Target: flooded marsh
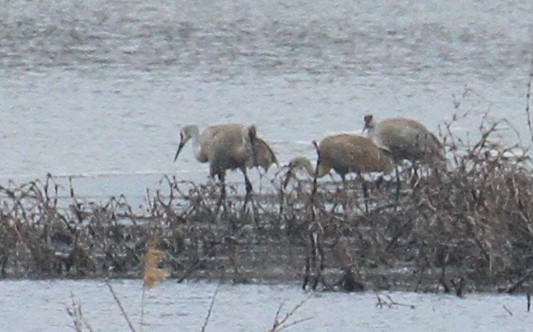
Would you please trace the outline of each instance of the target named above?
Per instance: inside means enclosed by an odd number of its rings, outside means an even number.
[[[0,281],[0,330],[55,331],[73,329],[73,297],[94,329],[124,331],[128,327],[104,280],[109,280],[138,330],[143,310],[146,330],[203,330],[231,331],[268,330],[309,296],[290,318],[291,330],[440,330],[528,330],[532,323],[525,296],[532,292],[533,232],[531,143],[532,1],[441,2],[338,1],[201,1],[4,0],[0,9],[0,156],[0,275],[7,280]],[[285,165],[297,155],[317,161],[313,142],[339,133],[361,134],[368,113],[382,119],[401,116],[420,121],[445,144],[447,170],[402,163],[400,170],[401,186],[398,191],[394,174],[349,175],[344,185],[338,175],[317,179],[300,172],[288,180]],[[270,144],[280,164],[264,174],[251,169],[252,201],[245,205],[241,173],[227,172],[227,202],[218,209],[221,185],[209,177],[209,166],[198,163],[187,146],[176,162],[172,161],[185,125],[197,125],[200,130],[219,123],[240,123],[256,126],[258,135]],[[145,255],[149,248],[161,250],[167,256],[157,267],[170,273],[169,278],[141,297]],[[369,193],[366,199],[360,184],[364,183]]]

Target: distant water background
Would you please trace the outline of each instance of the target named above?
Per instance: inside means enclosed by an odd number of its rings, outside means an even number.
[[[338,132],[361,132],[363,115],[371,112],[377,117],[405,116],[419,119],[435,132],[456,113],[470,112],[468,116],[452,126],[454,135],[474,140],[485,112],[493,119],[507,118],[514,128],[499,131],[502,142],[517,143],[517,131],[525,145],[531,144],[526,119],[526,92],[533,47],[533,1],[356,1],[185,1],[167,0],[139,1],[62,0],[10,1],[3,0],[0,9],[0,157],[0,181],[22,182],[44,178],[47,173],[60,177],[71,176],[79,195],[96,198],[122,194],[140,198],[166,174],[184,180],[207,181],[208,167],[195,162],[189,146],[176,164],[172,161],[179,139],[179,129],[186,124],[196,124],[202,128],[212,124],[238,122],[256,124],[262,137],[269,141],[283,164],[296,155],[314,156],[311,141]],[[235,172],[228,180],[241,182],[241,175]]]

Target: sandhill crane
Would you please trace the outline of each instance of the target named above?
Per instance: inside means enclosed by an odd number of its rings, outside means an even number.
[[[351,173],[356,173],[360,176],[363,173],[376,172],[390,172],[393,168],[392,158],[388,149],[377,145],[369,139],[363,136],[347,134],[339,134],[324,138],[318,146],[318,152],[319,156],[317,173],[317,177],[322,177],[329,173],[332,169],[340,175],[344,184],[346,174]],[[305,169],[310,175],[314,175],[315,171],[309,159],[302,157],[296,157],[289,162],[289,177],[293,169]],[[365,206],[368,213],[368,206],[367,204],[368,194],[365,182],[362,180],[363,191],[365,198]]]
[[[222,186],[221,191],[221,203],[225,198],[225,174],[226,170],[240,169],[244,176],[246,189],[246,203],[252,190],[252,186],[246,172],[246,168],[257,167],[262,167],[267,171],[272,164],[277,162],[275,155],[266,142],[257,136],[255,126],[246,126],[239,124],[224,124],[220,125],[215,125],[207,128],[200,134],[198,127],[194,125],[184,126],[180,132],[180,142],[174,158],[175,162],[187,142],[192,139],[193,151],[196,159],[200,162],[205,163],[209,162],[211,176],[217,176],[221,182]]]
[[[396,172],[397,184],[396,197],[399,198],[400,182],[398,168],[398,163],[404,160],[408,160],[413,163],[416,176],[416,163],[419,162],[441,168],[445,166],[445,155],[444,146],[436,136],[432,133],[422,124],[415,120],[404,118],[389,118],[377,123],[373,115],[366,115],[364,118],[365,125],[363,131],[367,129],[367,134],[376,144],[387,147],[391,152],[396,164]]]
[[[433,164],[441,162],[445,159],[444,147],[440,140],[422,124],[415,120],[404,118],[392,118],[386,119],[378,123],[371,114],[364,117],[365,126],[363,130],[367,130],[367,135],[378,145],[387,147],[392,153],[392,155],[396,162],[406,159],[414,162],[418,161],[429,164]]]

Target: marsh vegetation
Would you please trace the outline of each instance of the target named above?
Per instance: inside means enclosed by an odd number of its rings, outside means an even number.
[[[1,275],[5,278],[89,278],[100,277],[141,278],[143,273],[143,257],[149,247],[165,251],[167,258],[161,266],[177,281],[201,279],[243,283],[300,282],[304,288],[332,290],[398,290],[463,293],[467,291],[513,292],[530,290],[533,273],[533,180],[529,151],[519,145],[501,146],[494,137],[501,123],[480,125],[480,140],[470,144],[456,140],[449,132],[450,124],[443,126],[443,136],[448,152],[448,167],[446,171],[421,167],[415,173],[411,164],[403,164],[400,171],[402,181],[401,194],[397,199],[395,178],[391,176],[354,177],[345,183],[299,176],[286,179],[283,172],[269,177],[270,183],[254,193],[252,202],[245,205],[238,188],[229,185],[227,200],[222,208],[218,209],[219,187],[210,181],[204,184],[180,181],[170,176],[163,177],[158,187],[147,190],[146,205],[132,207],[125,196],[113,197],[102,203],[89,202],[77,196],[75,188],[59,186],[52,176],[20,185],[12,184],[1,187],[0,258]],[[368,198],[369,212],[365,211],[365,198],[360,188],[360,181],[365,181],[370,193]]]

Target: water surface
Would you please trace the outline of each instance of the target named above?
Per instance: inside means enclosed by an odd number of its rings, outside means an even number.
[[[175,175],[184,180],[207,181],[207,166],[197,164],[189,150],[174,164],[172,160],[178,141],[178,131],[183,124],[197,124],[202,128],[215,123],[243,122],[257,124],[261,135],[270,142],[282,163],[299,154],[314,157],[311,141],[338,132],[361,132],[363,115],[372,112],[378,117],[405,116],[421,119],[434,132],[456,112],[469,112],[468,117],[451,126],[455,136],[474,140],[483,115],[488,111],[493,119],[507,117],[525,143],[529,144],[525,110],[527,85],[532,48],[533,25],[530,15],[533,5],[530,1],[488,1],[471,3],[432,1],[391,3],[387,1],[340,1],[332,4],[328,1],[217,1],[111,1],[25,1],[2,1],[0,12],[0,54],[1,154],[0,179],[20,182],[43,177],[48,173],[59,176],[89,175],[104,182],[99,189],[74,176],[74,183],[85,196],[104,196],[123,194],[140,196],[164,174]],[[517,142],[517,135],[510,129],[499,131],[502,142]],[[230,181],[242,181],[238,173],[230,175]]]
[[[280,318],[301,304],[287,322],[303,320],[287,331],[429,331],[528,331],[533,323],[533,314],[527,312],[525,296],[469,294],[463,300],[454,296],[397,292],[377,294],[386,302],[392,300],[402,305],[379,307],[376,294],[371,293],[306,293],[301,291],[298,285],[273,286],[239,285],[218,285],[211,283],[193,283],[178,284],[169,280],[148,291],[145,297],[144,312],[145,331],[200,331],[204,323],[213,295],[217,292],[206,331],[267,331],[272,325],[281,304]],[[110,292],[102,281],[4,281],[0,282],[0,311],[0,331],[72,331],[72,320],[65,309],[72,306],[72,296],[81,305],[84,318],[95,331],[127,331],[128,326]],[[141,311],[141,280],[113,280],[112,286],[135,327],[139,327]]]

